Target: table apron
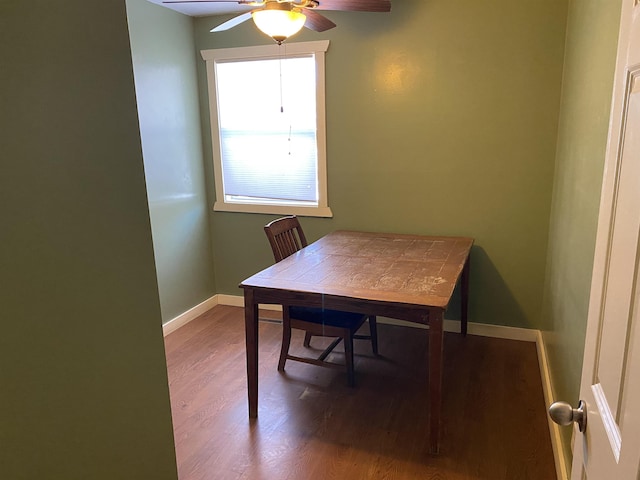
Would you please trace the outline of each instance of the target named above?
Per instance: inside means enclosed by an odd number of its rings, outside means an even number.
[[[445,309],[439,307],[400,303],[376,300],[361,299],[316,293],[307,293],[259,288],[244,287],[245,293],[245,308],[248,297],[253,297],[253,304],[275,304],[293,306],[299,306],[318,307],[393,318],[428,325],[430,313],[434,314]]]

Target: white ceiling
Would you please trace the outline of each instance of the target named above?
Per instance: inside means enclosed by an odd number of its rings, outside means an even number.
[[[196,1],[188,3],[182,3],[178,4],[174,3],[163,3],[163,0],[147,0],[151,2],[187,15],[196,17],[201,16],[217,15],[244,12],[252,9],[252,7],[244,5],[240,5],[235,1],[232,0],[223,2],[212,2]]]

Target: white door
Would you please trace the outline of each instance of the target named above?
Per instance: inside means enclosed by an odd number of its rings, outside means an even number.
[[[598,227],[580,396],[586,402],[587,421],[585,433],[581,433],[576,425],[574,429],[572,480],[640,480],[640,163],[640,0],[623,0],[613,99]]]

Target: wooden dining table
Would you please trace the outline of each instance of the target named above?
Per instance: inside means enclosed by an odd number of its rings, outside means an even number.
[[[415,322],[429,326],[428,363],[429,450],[434,454],[439,452],[443,353],[443,325],[444,313],[451,300],[454,289],[459,281],[461,289],[461,333],[466,336],[468,301],[470,252],[474,239],[465,237],[430,236],[352,231],[334,231],[287,258],[244,280],[240,285],[244,292],[249,418],[256,418],[258,413],[258,304],[301,305],[348,311]]]

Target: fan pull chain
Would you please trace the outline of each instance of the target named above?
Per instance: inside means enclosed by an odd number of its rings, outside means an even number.
[[[280,109],[281,113],[284,113],[283,102],[282,69],[282,44],[278,44],[279,56],[279,71],[280,79],[279,77],[280,83],[279,81],[280,95],[280,102],[281,104]],[[285,47],[285,56],[286,54],[286,45]]]
[[[280,67],[280,89],[281,109],[281,113],[284,113],[283,103],[283,93],[282,70],[282,61],[283,55],[281,54],[279,59]],[[292,126],[290,123],[289,127],[288,142],[288,155],[291,156],[291,138]],[[283,47],[280,43],[279,48],[280,52],[284,48],[284,57],[286,58],[286,43],[284,47]]]
[[[284,48],[281,42],[278,46],[279,54],[279,72],[280,80],[279,84],[280,92],[280,104],[281,102],[280,111],[282,113],[284,113],[283,89],[282,68],[282,63],[283,55],[286,59],[286,43]],[[288,155],[291,156],[291,140],[292,126],[290,122],[289,128],[288,139],[287,138],[288,144]],[[285,49],[283,53],[283,48]]]

